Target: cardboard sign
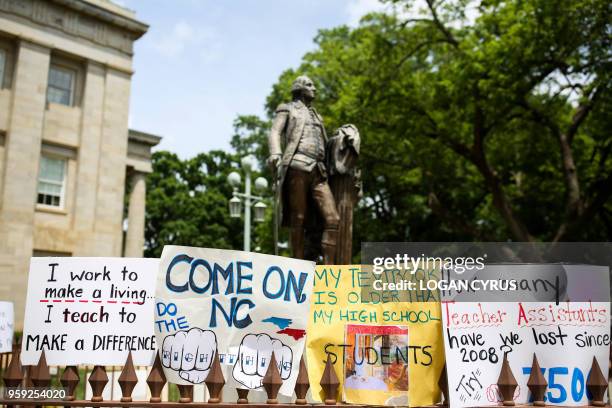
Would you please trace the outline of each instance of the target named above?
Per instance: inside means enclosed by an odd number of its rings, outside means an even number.
[[[411,406],[420,406],[431,405],[439,401],[440,393],[437,382],[444,363],[443,342],[440,333],[441,327],[440,304],[434,301],[422,302],[401,301],[400,297],[392,296],[386,298],[374,292],[370,298],[362,298],[361,288],[372,286],[371,275],[363,272],[360,265],[347,265],[343,266],[317,266],[308,326],[307,347],[307,360],[312,396],[319,401],[324,397],[319,383],[329,354],[340,383],[340,394],[352,402],[362,404],[382,405],[387,404],[406,405],[408,399]],[[389,396],[368,392],[342,392],[346,379],[344,363],[355,354],[355,349],[346,344],[345,337],[348,325],[363,324],[373,326],[408,327],[410,342],[408,348],[408,369],[409,383],[419,385],[409,387],[408,395],[389,401]],[[424,293],[422,299],[430,299]]]
[[[263,389],[262,382],[273,352],[283,383],[279,393],[292,396],[304,345],[314,270],[314,262],[247,252],[172,246],[164,246],[158,277],[155,328],[165,374],[169,382],[180,384],[198,384],[205,381],[217,352],[224,372],[227,386],[251,389]]]
[[[461,300],[444,302],[442,306],[443,326],[451,407],[486,406],[499,405],[501,398],[496,383],[500,373],[503,356],[507,355],[510,367],[518,383],[514,396],[516,404],[527,404],[531,398],[527,385],[535,352],[548,386],[545,396],[547,405],[579,406],[588,404],[586,383],[594,356],[604,373],[608,373],[610,338],[610,302],[571,302],[567,300],[558,302],[504,301],[503,297],[496,302],[479,302],[479,292],[462,293]],[[608,268],[584,266],[572,272],[599,276],[604,287],[608,279]],[[496,266],[479,273],[479,279],[497,278]],[[545,280],[534,279],[542,290],[546,287]],[[527,297],[533,298],[533,287]]]
[[[27,295],[21,359],[23,365],[36,365],[43,348],[49,365],[75,365],[80,364],[103,365],[123,365],[130,350],[136,365],[151,365],[156,347],[153,325],[154,297],[158,259],[125,258],[31,258]]]
[[[0,353],[12,352],[12,348],[14,329],[14,307],[12,302],[0,301]]]

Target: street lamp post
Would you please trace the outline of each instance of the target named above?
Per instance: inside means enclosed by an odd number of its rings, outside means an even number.
[[[264,220],[266,205],[263,201],[264,197],[251,194],[251,174],[255,164],[255,158],[249,155],[242,158],[241,165],[245,174],[245,186],[244,193],[237,192],[241,182],[241,175],[237,172],[233,172],[228,175],[228,182],[233,188],[233,196],[229,201],[230,217],[239,219],[241,211],[241,206],[243,199],[245,204],[244,215],[244,240],[243,247],[244,251],[250,251],[251,231],[251,207],[254,206],[254,222],[261,222]],[[255,181],[255,191],[262,192],[266,190],[268,186],[267,180],[262,177],[258,177]],[[253,205],[251,202],[258,201]]]

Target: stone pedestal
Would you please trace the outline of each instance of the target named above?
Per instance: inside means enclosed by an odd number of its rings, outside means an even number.
[[[347,265],[352,264],[353,215],[354,207],[357,201],[358,190],[355,187],[355,180],[354,176],[346,174],[347,175],[335,175],[330,178],[329,184],[335,199],[340,219],[335,259],[335,263],[341,265]]]

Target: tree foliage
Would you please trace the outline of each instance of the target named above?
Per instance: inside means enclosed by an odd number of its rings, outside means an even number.
[[[280,102],[288,99],[291,80],[302,73],[312,76],[320,89],[317,106],[331,129],[345,123],[357,124],[363,139],[361,163],[364,179],[364,195],[357,218],[356,241],[433,240],[609,240],[612,236],[611,214],[612,166],[610,128],[610,3],[602,0],[562,1],[541,0],[527,1],[427,1],[427,9],[418,16],[400,12],[411,5],[411,1],[392,1],[401,11],[395,15],[373,14],[364,18],[358,28],[340,27],[321,31],[315,40],[318,49],[305,55],[299,69],[284,71],[267,100],[269,115]],[[467,22],[465,12],[476,7],[478,18]]]
[[[260,176],[265,178],[270,185],[268,190],[263,192],[254,192],[265,197],[264,201],[267,205],[265,220],[259,224],[254,224],[253,235],[260,252],[274,254],[274,209],[273,190],[274,177],[270,169],[266,163],[268,156],[268,145],[267,140],[270,127],[270,122],[253,115],[239,115],[234,122],[234,134],[231,140],[231,145],[238,157],[243,157],[248,154],[252,155],[257,159],[258,167],[254,174],[253,179]],[[279,242],[286,242],[288,238],[285,231],[279,231]],[[290,255],[287,249],[281,249],[280,255]]]
[[[268,117],[238,116],[231,145],[236,153],[212,152],[184,161],[165,151],[153,155],[154,173],[148,178],[147,209],[147,255],[157,256],[165,243],[241,248],[241,221],[229,219],[226,202],[232,193],[224,178],[237,164],[237,158],[248,153],[256,155],[262,173],[271,181],[271,175],[266,167],[268,123],[277,105],[290,99],[290,84],[298,74],[308,74],[318,85],[317,109],[323,114],[328,132],[345,123],[354,123],[362,135],[361,162],[364,192],[355,217],[355,250],[361,241],[437,241],[478,240],[609,241],[612,237],[612,140],[610,133],[612,104],[611,89],[610,3],[604,0],[485,0],[478,2],[463,0],[425,0],[426,6],[417,16],[409,0],[387,0],[399,11],[394,14],[370,14],[355,28],[343,26],[320,31],[315,39],[316,49],[304,55],[301,66],[283,72],[266,100]],[[267,223],[258,227],[255,237],[263,252],[272,252],[271,211]]]
[[[159,257],[164,246],[169,244],[221,248],[242,248],[242,225],[240,221],[229,217],[228,202],[232,190],[226,180],[227,175],[234,169],[235,161],[233,156],[223,151],[214,151],[198,154],[193,159],[182,160],[172,153],[164,151],[154,153],[152,158],[153,172],[147,179],[147,209],[145,223],[145,256]]]
[[[234,152],[216,150],[206,153],[201,153],[190,159],[181,160],[177,155],[166,151],[155,152],[152,157],[153,172],[147,178],[147,186],[145,230],[145,256],[159,257],[164,245],[181,245],[233,249],[243,249],[243,218],[234,219],[229,216],[228,202],[232,195],[232,189],[227,180],[229,173],[235,170],[242,175],[242,185],[239,190],[244,190],[244,174],[239,167],[240,159],[248,154],[254,155],[260,164],[260,169],[255,169],[252,176],[253,180],[261,175],[269,178],[268,170],[262,167],[266,157],[264,140],[266,136],[266,122],[252,116],[240,116],[235,123],[235,133],[231,142]],[[272,206],[269,200],[265,223],[253,224],[252,239],[252,248],[267,253],[273,253]],[[264,191],[263,195],[270,197],[271,191]]]

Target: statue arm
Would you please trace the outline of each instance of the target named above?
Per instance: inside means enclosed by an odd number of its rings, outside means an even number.
[[[282,155],[281,144],[281,136],[286,124],[288,117],[288,111],[278,110],[273,120],[268,140],[269,146],[269,150],[270,156]]]

